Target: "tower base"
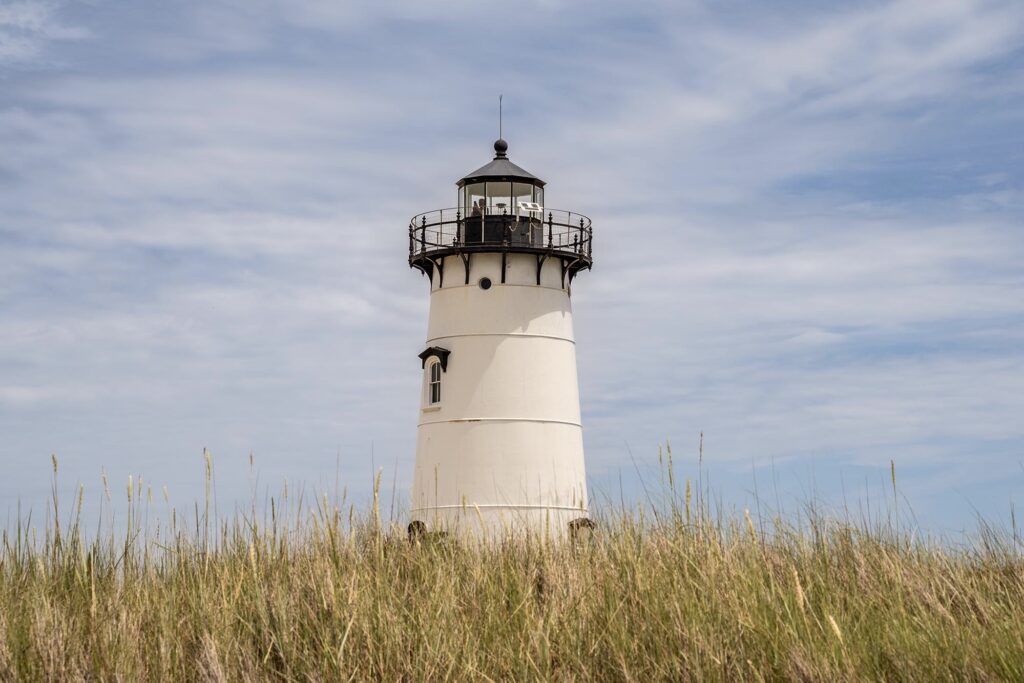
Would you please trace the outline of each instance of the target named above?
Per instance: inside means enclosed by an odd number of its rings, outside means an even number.
[[[460,506],[429,508],[414,511],[413,520],[408,527],[410,536],[439,533],[468,540],[500,541],[512,538],[520,539],[527,538],[551,541],[565,541],[582,536],[595,527],[585,510],[567,507],[563,508],[516,506],[494,506],[482,507],[468,505]]]

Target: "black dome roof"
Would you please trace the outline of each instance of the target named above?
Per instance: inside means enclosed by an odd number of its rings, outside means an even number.
[[[507,159],[506,153],[509,145],[502,138],[493,143],[496,155],[492,161],[467,175],[456,183],[460,188],[469,183],[488,181],[520,181],[543,187],[546,183]]]

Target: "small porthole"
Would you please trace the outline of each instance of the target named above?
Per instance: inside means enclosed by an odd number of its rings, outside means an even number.
[[[491,278],[484,277],[479,281],[479,285],[481,289],[486,290],[490,288],[492,284]]]

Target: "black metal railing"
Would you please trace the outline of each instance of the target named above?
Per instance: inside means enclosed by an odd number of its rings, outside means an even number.
[[[485,251],[498,250],[542,252],[590,262],[592,257],[592,228],[590,219],[578,213],[553,209],[515,214],[495,213],[463,215],[458,208],[436,210],[412,217],[409,227],[409,254],[410,262],[426,257],[461,251]]]

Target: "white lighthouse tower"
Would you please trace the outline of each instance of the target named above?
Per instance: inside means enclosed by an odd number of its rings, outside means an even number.
[[[423,374],[409,534],[431,531],[496,538],[510,533],[528,533],[558,538],[590,526],[570,293],[574,276],[593,265],[591,220],[580,214],[545,207],[545,182],[508,160],[506,141],[498,139],[492,161],[458,181],[458,206],[418,215],[411,220],[409,263],[430,278],[430,307],[427,337],[421,357]]]

